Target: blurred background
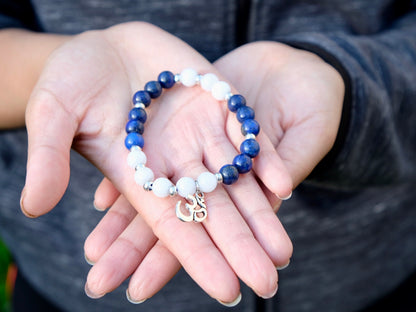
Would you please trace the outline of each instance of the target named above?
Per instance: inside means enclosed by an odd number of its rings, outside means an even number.
[[[11,256],[6,247],[0,239],[0,312],[10,312],[10,304],[11,294],[16,274],[17,271],[12,262]]]

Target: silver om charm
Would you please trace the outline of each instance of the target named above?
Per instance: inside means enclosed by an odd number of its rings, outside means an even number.
[[[207,216],[207,211],[206,206],[204,202],[204,194],[201,192],[197,192],[194,196],[190,195],[185,198],[190,202],[185,204],[185,208],[188,213],[183,213],[181,205],[181,201],[178,201],[176,205],[176,215],[181,221],[188,222],[194,221],[195,222],[202,222]]]

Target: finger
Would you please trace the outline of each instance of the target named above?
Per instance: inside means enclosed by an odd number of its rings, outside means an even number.
[[[178,272],[181,267],[180,263],[176,258],[165,246],[161,241],[158,241],[147,254],[132,276],[129,283],[128,289],[126,293],[128,300],[133,303],[141,303],[147,299],[150,298],[163,288],[164,285]]]
[[[120,193],[114,186],[107,178],[104,178],[101,182],[99,186],[97,187],[94,198],[94,206],[97,210],[102,211],[104,211],[111,207],[117,199],[119,197]]]
[[[85,287],[87,295],[93,298],[98,298],[118,287],[120,284],[132,274],[147,253],[155,243],[157,239],[153,234],[152,230],[148,227],[144,220],[138,214],[134,219],[118,238],[114,242],[91,269],[88,275]]]
[[[312,171],[315,166],[322,160],[323,156],[327,154],[331,148],[335,139],[335,135],[333,130],[333,126],[326,122],[325,121],[321,122],[312,119],[299,125],[295,125],[287,130],[277,148],[277,152],[282,158],[293,180],[295,186],[302,182]]]
[[[267,188],[279,198],[286,198],[291,194],[293,186],[292,178],[283,161],[279,156],[273,144],[263,130],[255,137],[260,147],[260,152],[253,160],[253,169],[257,175]],[[239,150],[240,146],[244,139],[244,138],[240,130],[241,129],[241,125],[236,118],[235,114],[229,114],[227,125],[227,133],[234,146]]]
[[[74,117],[62,107],[60,99],[51,92],[45,89],[38,89],[33,94],[29,102],[26,117],[26,122],[28,134],[28,153],[27,170],[25,186],[22,193],[21,204],[22,210],[27,216],[36,217],[45,213],[52,209],[59,201],[63,195],[68,185],[70,170],[69,166],[70,150],[72,142],[77,126],[77,122]]]
[[[292,253],[292,245],[290,240],[282,225],[276,216],[266,197],[252,174],[241,174],[238,181],[231,186],[225,186],[233,201],[234,207],[238,207],[239,212],[249,227],[254,236],[273,263],[275,267],[287,263]],[[217,143],[208,148],[205,163],[210,167],[219,167],[221,163],[224,164],[229,156],[224,156],[224,154],[232,156],[236,149],[229,143],[219,144],[217,139]],[[269,284],[273,286],[266,290],[259,291],[258,293],[265,296],[273,292],[275,286],[274,281]],[[260,279],[261,275],[257,275],[257,282],[266,285],[267,277],[263,277],[263,280]],[[273,272],[269,271],[270,276],[274,276]],[[266,271],[267,266],[263,267]]]
[[[84,244],[84,250],[87,261],[91,263],[96,263],[106,251],[134,219],[137,214],[137,212],[127,201],[123,196],[120,196],[111,209],[107,213],[87,238]]]
[[[206,202],[209,216],[203,223],[210,236],[227,260],[237,275],[242,280],[257,293],[261,296],[268,297],[275,292],[277,285],[277,276],[275,267],[268,256],[259,244],[227,193],[220,185],[215,191],[206,195]],[[223,134],[216,137],[212,135],[206,140],[205,159],[211,158],[216,160],[217,164],[216,168],[227,163],[225,155],[231,155],[235,154],[235,149]],[[170,166],[176,166],[176,171],[173,180],[178,180],[181,176],[196,177],[203,172],[209,170],[201,164],[201,161],[194,158],[183,159],[181,162],[173,158]],[[271,215],[275,217],[271,208],[265,199],[268,208]],[[218,166],[218,161],[223,162]],[[253,179],[251,182],[256,183]]]
[[[193,223],[186,223],[179,220],[175,213],[175,200],[148,199],[147,196],[142,196],[143,204],[159,211],[152,216],[149,222],[156,235],[177,258],[187,272],[200,286],[205,292],[215,299],[227,302],[232,302],[239,296],[239,282],[233,270],[217,247],[213,242],[201,224]]]

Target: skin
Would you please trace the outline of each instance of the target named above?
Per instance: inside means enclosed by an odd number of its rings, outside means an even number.
[[[32,82],[37,81],[26,107],[26,122],[29,142],[26,184],[22,193],[21,206],[26,215],[35,217],[50,211],[61,198],[67,186],[70,172],[69,151],[72,146],[101,170],[107,178],[97,192],[95,205],[102,208],[115,203],[108,214],[86,242],[86,257],[96,263],[87,278],[86,291],[92,297],[99,297],[118,286],[128,275],[134,273],[129,288],[130,297],[136,301],[151,297],[171,278],[181,265],[210,296],[223,302],[232,302],[239,296],[239,278],[263,298],[271,297],[277,291],[277,273],[275,267],[286,264],[292,253],[291,242],[271,207],[278,205],[275,194],[285,197],[291,193],[292,188],[305,178],[333,144],[339,124],[343,95],[343,83],[338,73],[314,55],[275,43],[255,43],[231,52],[212,65],[185,43],[154,26],[143,23],[127,23],[100,31],[89,32],[73,37],[47,37],[50,49],[44,51],[30,76],[35,77],[24,87],[30,90]],[[176,72],[190,66],[202,73],[212,72],[233,85],[233,93],[242,92],[253,106],[263,130],[257,138],[263,150],[256,159],[253,173],[246,174],[232,187],[220,186],[206,198],[210,217],[202,224],[186,224],[178,221],[174,212],[175,198],[161,199],[138,189],[133,180],[131,170],[124,161],[128,152],[123,146],[126,117],[131,106],[131,95],[164,69]],[[153,169],[156,177],[167,176],[175,183],[182,176],[194,177],[206,170],[216,172],[220,166],[231,161],[229,155],[235,155],[242,138],[235,117],[199,88],[175,88],[150,108],[145,136],[149,167]],[[105,222],[114,225],[106,235],[102,229]],[[18,117],[13,125],[21,123]],[[240,64],[249,65],[243,69]]]
[[[244,94],[255,110],[257,119],[284,163],[296,186],[304,179],[329,150],[333,144],[339,124],[344,90],[343,82],[337,72],[315,55],[280,44],[269,42],[257,42],[240,47],[218,60],[214,65]],[[96,204],[102,207],[112,206],[108,213],[88,238],[85,245],[85,254],[96,262],[87,279],[94,280],[99,277],[106,278],[107,290],[115,288],[131,274],[128,292],[129,299],[139,303],[152,296],[165,285],[180,267],[180,264],[159,240],[145,257],[137,257],[135,262],[126,263],[122,246],[126,241],[137,250],[141,250],[142,240],[138,241],[136,237],[145,237],[150,231],[143,226],[141,218],[126,201],[120,198],[116,201],[118,193],[108,180],[104,180],[97,190],[95,198]],[[263,189],[277,210],[281,202],[263,184]],[[266,250],[271,258],[278,257],[278,253],[273,254],[273,250],[268,250],[265,242]],[[281,260],[275,261],[276,266],[283,266],[289,262]],[[259,168],[257,163],[256,172],[268,173],[267,168]],[[110,267],[118,267],[117,272],[111,271]],[[134,237],[128,234],[138,230]],[[237,64],[247,64],[243,69]],[[268,178],[263,176],[262,182]],[[108,231],[114,228],[118,231]],[[268,223],[264,219],[262,224]]]

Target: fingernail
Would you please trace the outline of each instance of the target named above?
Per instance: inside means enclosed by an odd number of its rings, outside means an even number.
[[[276,266],[277,271],[278,270],[282,270],[286,268],[290,265],[290,259],[285,265],[281,266]]]
[[[276,284],[276,287],[273,292],[268,295],[264,296],[260,296],[264,299],[269,299],[275,296],[277,292],[278,288],[278,284]]]
[[[23,188],[20,199],[20,204],[21,210],[24,215],[29,218],[36,218],[37,216],[31,214],[26,211],[24,207],[24,199],[26,194],[26,190],[27,189]]]
[[[133,304],[140,304],[146,301],[148,299],[139,300],[135,300],[131,298],[128,288],[126,291],[126,296],[129,302]]]
[[[107,210],[107,208],[102,208],[98,207],[98,206],[95,201],[93,203],[94,209],[100,212],[103,212]]]
[[[233,307],[239,304],[242,298],[242,294],[240,293],[237,298],[233,301],[229,303],[218,300],[217,301],[221,304],[227,307]]]
[[[96,262],[94,262],[89,259],[85,253],[84,252],[84,256],[85,260],[88,264],[93,266],[95,263]]]
[[[291,198],[292,196],[292,192],[286,197],[282,197],[277,194],[276,195],[279,199],[283,200],[287,200]]]
[[[85,292],[88,297],[92,299],[98,299],[104,296],[106,294],[99,294],[101,295],[96,294],[90,290],[87,283],[86,282],[84,289]]]

